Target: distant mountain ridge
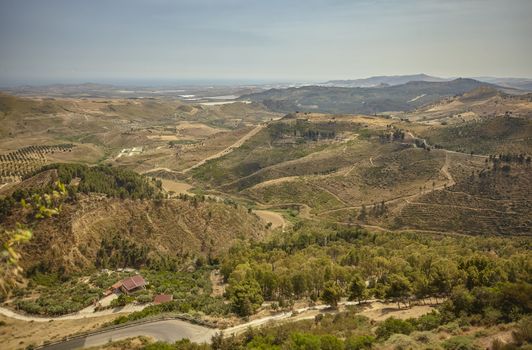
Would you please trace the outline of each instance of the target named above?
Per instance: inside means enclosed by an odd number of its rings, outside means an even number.
[[[319,86],[306,86],[297,88],[279,89],[272,89],[262,92],[242,96],[241,99],[249,100],[262,103],[269,108],[275,111],[285,112],[302,111],[310,111],[330,113],[354,113],[371,114],[392,111],[410,111],[443,98],[460,95],[479,87],[490,87],[500,90],[504,89],[499,86],[465,78],[459,78],[454,80],[437,82],[413,81],[399,85],[380,87],[341,87]]]
[[[319,85],[324,86],[351,87],[371,87],[400,85],[405,84],[409,82],[415,81],[438,82],[451,80],[423,74],[416,74],[414,75],[406,75],[384,76],[375,76],[367,78],[358,79],[340,80],[331,80]]]
[[[474,79],[485,82],[498,85],[504,87],[512,88],[527,91],[532,93],[532,79],[524,78],[509,78],[487,77],[479,77]]]
[[[421,73],[411,75],[375,76],[358,79],[353,79],[331,80],[316,85],[320,86],[337,87],[380,87],[400,85],[415,81],[434,82],[442,82],[455,80],[455,78],[442,78]],[[517,89],[525,91],[532,91],[532,79],[526,78],[505,78],[486,76],[480,77],[471,77],[470,79],[497,85],[508,88]]]

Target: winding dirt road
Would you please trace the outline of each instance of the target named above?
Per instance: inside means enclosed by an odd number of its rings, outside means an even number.
[[[447,179],[448,181],[446,184],[434,187],[431,191],[441,190],[445,188],[453,186],[456,183],[454,179],[448,169],[450,162],[448,155],[446,150],[445,161],[440,171]],[[394,198],[384,201],[385,204],[391,204],[400,201],[404,201],[408,203],[411,203],[413,199],[417,198],[422,195],[426,194],[426,192],[418,193],[410,194]],[[362,207],[362,205],[355,206],[348,206],[340,208],[332,209],[323,211],[318,214],[320,216],[334,212],[345,210],[351,210],[355,209],[360,210]],[[369,205],[365,205],[366,208],[371,208],[371,205],[367,204]]]
[[[196,168],[201,166],[210,160],[216,159],[224,156],[230,153],[235,149],[241,146],[246,141],[255,135],[259,132],[266,127],[266,124],[259,124],[253,129],[237,141],[230,146],[221,151],[202,160],[190,167],[181,171],[184,174]]]
[[[232,152],[237,148],[241,146],[245,142],[255,135],[268,125],[266,124],[259,124],[241,138],[231,145],[227,147],[221,151],[205,158],[188,168],[179,171],[164,167],[157,167],[143,171],[141,174],[147,174],[152,173],[158,171],[168,171],[166,172],[185,174],[194,169],[203,165],[208,161],[222,157]]]

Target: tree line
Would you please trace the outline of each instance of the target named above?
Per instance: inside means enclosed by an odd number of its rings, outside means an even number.
[[[510,240],[500,238],[448,237],[414,234],[372,233],[359,228],[343,228],[333,225],[297,224],[294,232],[275,235],[265,242],[251,243],[242,242],[231,249],[221,262],[221,272],[229,285],[228,294],[235,312],[244,316],[254,313],[264,300],[275,301],[279,306],[288,305],[298,299],[321,300],[334,306],[342,298],[363,301],[370,298],[385,299],[396,302],[400,308],[414,301],[430,298],[448,298],[466,291],[469,299],[481,298],[482,293],[491,295],[490,300],[482,299],[486,303],[466,306],[457,302],[449,306],[449,312],[457,314],[465,310],[476,313],[491,312],[492,308],[498,308],[497,319],[509,321],[530,312],[530,305],[521,291],[531,291],[529,257],[527,249],[528,238],[517,238]]]

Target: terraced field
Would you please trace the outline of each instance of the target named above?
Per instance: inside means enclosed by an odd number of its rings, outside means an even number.
[[[516,98],[481,89],[459,97],[453,97],[398,117],[309,113],[290,113],[281,118],[257,104],[236,104],[215,106],[185,105],[176,101],[74,100],[48,100],[22,99],[1,95],[0,102],[5,105],[3,118],[7,126],[13,126],[11,133],[0,145],[5,152],[0,161],[0,182],[15,182],[48,162],[78,161],[89,164],[106,163],[152,176],[185,183],[195,188],[193,192],[240,201],[260,209],[290,209],[300,213],[300,218],[324,219],[343,224],[373,225],[388,229],[446,230],[470,233],[484,232],[521,233],[527,230],[527,213],[510,208],[515,204],[503,201],[521,199],[524,207],[529,206],[528,197],[519,197],[527,191],[524,181],[514,181],[510,190],[506,181],[499,180],[491,187],[511,191],[510,199],[498,198],[487,201],[485,194],[471,193],[471,173],[476,175],[490,167],[488,155],[510,152],[527,156],[531,153],[531,121],[524,117],[529,109],[528,96]],[[482,115],[482,105],[496,103],[515,109],[501,116]],[[18,145],[42,137],[30,132],[43,123],[53,125],[40,144],[25,148]],[[448,117],[463,108],[472,110],[476,117],[450,123]],[[513,168],[508,177],[529,178],[528,170]],[[142,152],[120,156],[122,149],[142,146]],[[56,142],[52,140],[70,140],[70,144]],[[419,114],[423,111],[427,113],[428,120]],[[58,150],[43,145],[55,144]]]
[[[532,176],[529,165],[512,165],[507,173],[499,170],[495,172],[484,163],[484,158],[454,154],[447,156],[453,159],[450,169],[451,181],[425,188],[412,195],[404,196],[372,205],[366,205],[366,214],[361,224],[397,230],[413,230],[475,234],[492,233],[507,235],[529,234],[532,222],[529,183]],[[361,206],[352,207],[322,212],[321,216],[340,223],[356,223],[362,210]]]
[[[489,154],[512,153],[528,153],[532,147],[532,121],[528,118],[523,118],[507,115],[500,117],[487,117],[477,121],[472,121],[452,126],[444,127],[434,127],[425,129],[421,134],[431,145],[437,145],[450,150],[461,152],[487,155]]]
[[[20,181],[25,176],[32,173],[47,163],[47,154],[53,154],[57,152],[71,152],[74,145],[70,144],[58,144],[60,145],[40,146],[42,145],[32,146],[27,146],[5,154],[0,154],[0,184]]]
[[[366,124],[347,116],[331,116],[307,114],[290,115],[277,122],[270,123],[268,127],[226,156],[210,161],[193,171],[189,180],[202,187],[249,199],[266,208],[295,208],[300,212],[300,216],[317,220],[324,219],[343,224],[372,225],[389,229],[412,229],[442,232],[520,234],[529,231],[530,219],[527,211],[530,204],[526,180],[531,174],[526,166],[517,167],[508,174],[493,178],[492,188],[511,192],[506,198],[490,198],[494,193],[477,193],[473,191],[480,186],[473,179],[486,183],[486,179],[478,174],[487,172],[491,165],[487,156],[463,153],[429,146],[417,147],[416,137],[402,129],[409,124],[376,117],[365,119]],[[335,136],[330,138],[308,137],[313,131],[317,135],[317,129]],[[515,209],[515,200],[523,202],[521,211]],[[416,132],[425,130],[415,125]],[[492,138],[492,143],[497,143],[498,138]]]
[[[0,120],[2,124],[0,131],[0,153],[6,157],[0,165],[0,182],[15,182],[48,162],[81,162],[86,164],[107,163],[115,166],[126,167],[141,173],[160,168],[182,170],[227,148],[260,123],[277,118],[279,114],[266,110],[262,105],[239,103],[228,105],[205,106],[197,104],[186,104],[176,99],[65,98],[45,98],[41,97],[23,98],[0,93]],[[66,152],[44,149],[50,145],[58,145],[71,144],[76,146]],[[134,152],[128,157],[119,156],[123,149],[142,148],[143,152]],[[41,148],[47,158],[28,150],[28,145]]]

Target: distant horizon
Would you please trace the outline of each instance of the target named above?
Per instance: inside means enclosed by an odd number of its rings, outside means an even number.
[[[415,71],[432,72],[434,76],[479,77],[483,76],[508,77],[532,76],[532,47],[529,42],[532,31],[532,0],[513,0],[510,5],[504,0],[403,0],[273,0],[266,2],[258,0],[94,0],[89,2],[76,0],[0,0],[0,85],[48,84],[53,83],[157,81],[220,82],[278,82],[299,81],[318,82],[367,76],[392,75]]]
[[[6,83],[0,80],[0,89],[5,88],[17,88],[26,86],[37,87],[41,87],[57,85],[82,85],[86,84],[105,85],[119,87],[141,87],[145,88],[158,87],[193,86],[203,87],[211,85],[214,86],[240,86],[263,85],[286,84],[319,84],[331,81],[340,81],[361,80],[379,77],[396,77],[422,75],[448,80],[453,80],[461,78],[468,79],[511,79],[532,80],[532,78],[516,76],[493,76],[489,75],[473,76],[452,76],[448,77],[424,73],[411,73],[409,74],[396,74],[386,75],[382,74],[376,75],[357,77],[335,78],[320,80],[281,80],[253,78],[247,79],[189,79],[171,78],[163,79],[153,78],[137,79],[133,78],[129,79],[116,79],[104,78],[98,79],[94,78],[65,80],[54,80],[28,81],[30,80],[10,82]]]

